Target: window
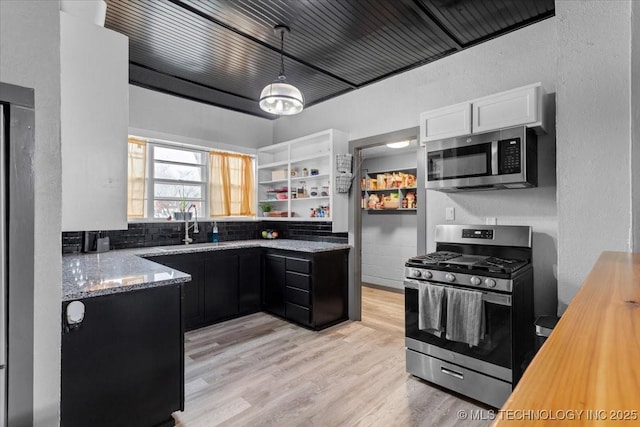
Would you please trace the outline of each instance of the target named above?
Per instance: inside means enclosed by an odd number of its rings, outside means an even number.
[[[204,150],[199,148],[174,145],[130,137],[129,145],[129,218],[146,218],[163,219],[173,216],[175,212],[185,211],[195,207],[198,218],[229,216],[255,216],[253,172],[254,162],[251,156],[243,154]],[[142,175],[146,185],[140,185]],[[146,162],[146,168],[140,168]]]
[[[148,200],[149,204],[147,210],[152,218],[168,218],[175,212],[185,211],[194,205],[199,218],[207,216],[206,190],[208,181],[207,168],[208,153],[203,151],[160,145],[156,143],[149,143],[150,162],[149,175],[149,194],[154,196]]]

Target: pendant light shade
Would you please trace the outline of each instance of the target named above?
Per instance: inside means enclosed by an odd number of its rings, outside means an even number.
[[[281,38],[281,68],[277,80],[266,86],[262,91],[260,96],[259,105],[261,109],[267,112],[278,115],[291,115],[296,114],[302,111],[304,107],[304,98],[301,91],[294,86],[286,82],[286,78],[284,70],[284,49],[284,34],[290,32],[289,28],[283,25],[277,25],[274,30]]]

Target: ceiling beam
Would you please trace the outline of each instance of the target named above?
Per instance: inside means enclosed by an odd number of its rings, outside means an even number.
[[[424,14],[428,21],[434,24],[439,31],[441,35],[448,39],[454,45],[457,50],[462,50],[465,46],[449,29],[428,10],[420,0],[413,0],[414,3],[419,10]]]

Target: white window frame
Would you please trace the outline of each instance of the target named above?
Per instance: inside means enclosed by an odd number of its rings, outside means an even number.
[[[201,200],[202,212],[198,211],[197,216],[199,221],[209,218],[209,153],[202,149],[186,147],[181,144],[171,144],[148,139],[147,142],[147,171],[146,194],[148,194],[145,206],[145,219],[150,220],[161,220],[161,218],[155,218],[154,212],[155,194],[155,183],[179,185],[199,185],[202,189],[202,195]],[[202,167],[202,181],[196,181],[174,180],[162,178],[155,179],[155,147],[165,147],[170,149],[202,153],[204,161],[201,165],[197,164],[162,160],[158,160],[157,163],[194,167]],[[172,198],[160,198],[157,200],[179,200]]]

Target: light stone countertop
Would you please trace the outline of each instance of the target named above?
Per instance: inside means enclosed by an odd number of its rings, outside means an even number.
[[[63,256],[63,266],[62,283],[63,301],[67,301],[187,282],[191,280],[191,276],[182,272],[143,258],[155,256],[249,248],[267,248],[312,253],[349,249],[350,245],[322,242],[296,240],[274,239],[272,240],[247,240],[215,243],[205,243],[117,250],[96,254],[76,254]]]

